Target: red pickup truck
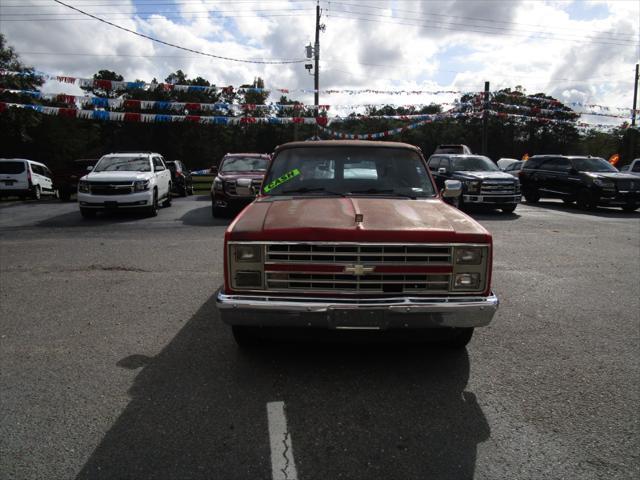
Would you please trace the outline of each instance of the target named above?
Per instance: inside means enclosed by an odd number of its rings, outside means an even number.
[[[420,150],[408,144],[385,142],[346,141],[290,142],[277,148],[258,196],[229,226],[225,234],[225,261],[224,284],[216,293],[216,305],[222,321],[232,326],[235,339],[240,345],[256,343],[262,330],[289,327],[346,330],[385,330],[440,329],[438,337],[448,346],[464,348],[471,338],[474,328],[489,324],[498,307],[498,298],[491,292],[492,238],[489,232],[471,218],[443,201],[443,197],[455,197],[461,193],[461,182],[449,179],[439,193]]]

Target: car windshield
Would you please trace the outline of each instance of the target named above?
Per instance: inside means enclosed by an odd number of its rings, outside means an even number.
[[[272,166],[263,184],[263,192],[270,195],[351,195],[366,196],[387,195],[409,197],[432,197],[436,193],[421,157],[413,150],[401,148],[345,147],[332,147],[312,148],[303,147],[282,150],[274,159]]]
[[[482,156],[465,156],[463,157],[452,157],[452,169],[455,171],[501,171],[489,158]]]
[[[268,158],[251,156],[239,157],[233,156],[235,157],[228,157],[224,159],[220,172],[232,172],[255,171],[266,171],[269,162]]]
[[[4,162],[0,162],[0,174],[17,174],[21,173],[25,171],[25,162],[21,161],[8,161]]]
[[[151,172],[151,164],[148,157],[116,156],[111,156],[109,157],[105,157],[100,160],[93,170],[94,172],[109,171],[132,171]]]
[[[590,158],[577,158],[573,159],[573,165],[575,169],[579,171],[592,172],[618,172],[618,170],[604,159],[596,157]]]

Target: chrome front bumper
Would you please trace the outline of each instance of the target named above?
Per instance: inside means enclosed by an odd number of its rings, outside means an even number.
[[[230,325],[276,327],[317,327],[333,329],[404,329],[454,327],[479,327],[489,325],[499,305],[498,298],[493,294],[485,296],[443,297],[397,297],[366,299],[262,296],[252,295],[226,295],[220,288],[216,294],[216,306],[223,321]]]

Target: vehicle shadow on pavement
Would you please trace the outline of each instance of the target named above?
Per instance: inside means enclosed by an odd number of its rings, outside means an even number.
[[[95,218],[84,219],[81,215],[78,209],[74,211],[48,218],[37,223],[37,227],[43,227],[54,228],[59,227],[63,228],[70,227],[97,227],[109,224],[125,223],[139,220],[144,221],[150,217],[144,212],[127,211],[107,212],[101,212],[97,214]]]
[[[598,207],[592,210],[581,210],[574,204],[565,204],[561,202],[547,201],[542,200],[536,203],[525,203],[526,206],[537,209],[544,209],[562,212],[572,213],[577,215],[592,216],[608,218],[640,218],[640,211],[626,212],[620,208],[612,207]]]
[[[119,368],[141,369],[128,393],[132,398],[79,473],[76,480],[127,478],[211,478],[236,479],[271,478],[270,452],[266,403],[284,400],[298,474],[300,479],[357,478],[369,479],[412,478],[464,479],[474,477],[477,444],[489,438],[489,426],[472,392],[465,391],[469,375],[469,359],[466,351],[456,353],[419,345],[368,345],[323,343],[298,345],[274,344],[248,351],[237,348],[227,327],[216,318],[212,296],[158,355],[151,359],[135,353],[118,362]]]
[[[211,206],[194,208],[190,210],[181,217],[180,220],[183,224],[191,226],[224,226],[229,224],[233,219],[232,217],[226,218],[216,218],[212,217]]]

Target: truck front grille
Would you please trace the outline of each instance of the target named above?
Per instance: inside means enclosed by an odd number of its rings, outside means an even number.
[[[484,181],[483,181],[481,185],[481,195],[514,195],[520,188],[516,188],[517,184],[513,182]]]
[[[90,182],[91,193],[95,195],[117,195],[128,194],[133,193],[133,183],[130,181],[126,182]]]
[[[306,264],[313,263],[336,264],[393,264],[416,265],[452,265],[452,247],[447,246],[411,245],[350,245],[294,244],[272,244],[267,246],[266,261],[274,263],[301,263]]]
[[[332,293],[339,292],[376,294],[381,293],[443,293],[449,291],[451,274],[369,274],[358,276],[343,274],[328,273],[266,272],[266,283],[267,289],[275,291],[296,291],[294,290]]]
[[[635,191],[640,190],[640,179],[636,181],[632,180],[624,179],[620,180],[617,180],[616,184],[617,186],[618,191]]]

